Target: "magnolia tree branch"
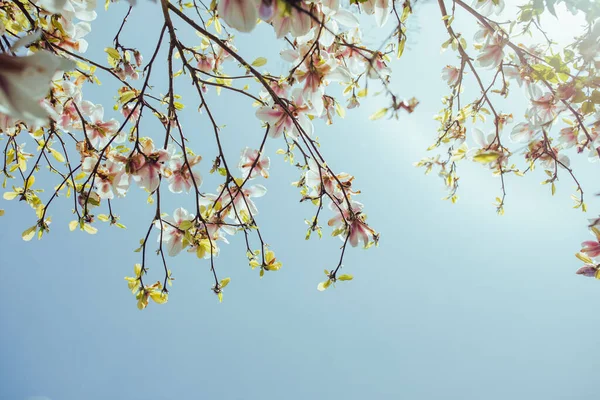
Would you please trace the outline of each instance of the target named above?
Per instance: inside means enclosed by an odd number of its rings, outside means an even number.
[[[0,2],[0,100],[0,126],[0,139],[6,140],[3,150],[4,199],[25,201],[34,210],[36,223],[21,234],[25,240],[50,232],[51,212],[60,197],[70,197],[74,218],[68,228],[96,234],[101,222],[125,229],[117,210],[127,211],[118,202],[136,187],[145,192],[154,213],[139,242],[140,263],[134,265],[134,275],[125,278],[141,310],[151,302],[166,303],[174,277],[167,261],[185,250],[210,267],[211,289],[221,301],[230,278],[218,278],[218,256],[230,239],[242,233],[249,265],[263,277],[266,271],[277,271],[283,266],[265,239],[258,222],[256,198],[265,195],[271,164],[265,149],[268,141],[278,141],[284,146],[276,152],[299,170],[300,178],[292,184],[300,190],[300,201],[314,204],[306,235],[322,234],[321,220],[325,217],[333,235],[341,240],[339,261],[325,271],[326,279],[317,286],[322,291],[353,276],[339,273],[351,247],[370,247],[379,243],[379,234],[369,225],[352,174],[337,173],[314,134],[320,120],[332,125],[379,89],[389,103],[369,118],[399,118],[403,111],[411,113],[419,103],[416,99],[402,100],[391,77],[392,56],[402,57],[410,31],[407,22],[417,3],[409,1],[352,1],[344,6],[334,1],[228,1],[177,3],[166,0],[159,2],[164,22],[147,62],[136,43],[128,43],[129,20],[138,9],[129,6],[106,52],[107,61],[92,60],[85,55],[87,35],[96,16],[92,2],[20,1]],[[600,97],[599,65],[600,7],[581,10],[578,1],[562,0],[573,12],[584,11],[587,27],[569,46],[558,48],[543,25],[542,16],[556,11],[537,2],[523,3],[513,23],[496,22],[491,15],[501,13],[504,0],[477,0],[472,7],[460,0],[437,0],[447,37],[439,39],[443,49],[456,52],[459,65],[443,67],[442,77],[451,89],[438,116],[438,135],[429,150],[440,152],[415,164],[429,172],[436,168],[448,191],[447,199],[458,202],[460,165],[469,160],[488,169],[501,180],[501,196],[496,199],[497,213],[504,214],[508,174],[523,176],[541,165],[554,195],[559,177],[565,171],[576,185],[575,206],[585,211],[584,188],[570,165],[568,152],[584,153],[594,161],[600,156],[599,119],[595,113]],[[238,96],[249,100],[257,118],[255,129],[249,128],[256,147],[240,146],[241,156],[234,161],[225,150],[215,96]],[[285,74],[261,73],[266,58],[245,59],[235,47],[235,31],[251,32],[259,19],[273,28],[274,43],[282,44],[281,57],[290,64]],[[191,86],[199,104],[193,118],[210,126],[211,136],[194,138],[181,116],[193,113],[176,92],[182,83]],[[105,106],[86,100],[84,87],[100,84],[100,78],[109,80],[109,89],[115,92],[114,118],[105,117]],[[591,228],[598,242],[586,242],[578,257],[586,263],[579,273],[588,276],[600,276],[595,258],[600,256],[600,231],[593,222]],[[528,105],[527,110],[503,110],[513,86],[522,86]],[[193,196],[193,212],[180,207],[171,213],[163,208],[165,197]],[[518,45],[515,38],[532,30],[541,34],[543,47]],[[378,43],[364,43],[360,27],[374,22],[381,30]],[[480,27],[471,45],[459,30],[466,24]],[[212,191],[203,178],[207,173],[220,183]],[[194,30],[200,39],[183,39],[179,32]],[[159,276],[149,278],[150,264],[159,263]],[[215,154],[206,151],[205,141],[213,141]],[[158,81],[167,83],[165,95],[155,86]],[[491,135],[482,134],[488,124],[492,127]],[[13,79],[22,79],[12,88]]]

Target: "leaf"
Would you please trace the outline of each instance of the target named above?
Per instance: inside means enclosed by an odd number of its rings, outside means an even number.
[[[3,194],[3,198],[6,200],[12,200],[17,197],[20,193],[14,192],[7,192]]]
[[[36,176],[32,175],[26,180],[25,184],[25,188],[28,189],[32,187],[35,182],[35,177]]]
[[[103,50],[108,54],[108,56],[111,58],[117,61],[119,61],[121,60],[121,56],[119,52],[116,49],[108,47]]]
[[[480,163],[487,163],[492,162],[498,159],[500,155],[500,154],[493,152],[486,152],[484,153],[478,154],[473,157],[473,160]]]
[[[61,153],[54,149],[50,149],[50,151],[52,155],[57,161],[61,163],[65,162],[65,158],[64,157]]]
[[[331,280],[326,280],[328,281],[320,282],[318,285],[317,290],[319,291],[323,291],[327,289],[331,284]]]
[[[577,253],[575,256],[582,261],[587,264],[594,264],[593,260],[583,253]]]
[[[263,66],[267,64],[267,59],[263,57],[258,57],[250,64],[255,67],[259,67]]]
[[[339,276],[337,279],[341,281],[348,281],[353,279],[353,275],[349,274],[346,274]]]
[[[73,231],[78,227],[79,223],[77,220],[76,220],[69,222],[69,230],[72,231]]]
[[[150,293],[150,298],[155,302],[158,304],[163,304],[167,302],[168,300],[168,294],[163,292],[158,291],[154,291]]]
[[[191,228],[193,225],[192,221],[186,220],[185,220],[180,223],[179,228],[180,229],[184,231],[185,231]]]
[[[25,230],[22,234],[22,239],[26,241],[30,241],[35,235],[37,229],[37,225],[35,225]]]
[[[376,120],[381,118],[385,116],[388,110],[388,108],[382,108],[373,114],[368,118],[371,120]]]
[[[83,226],[83,230],[89,234],[96,234],[98,230],[94,227],[86,223]]]
[[[405,48],[406,40],[404,39],[398,43],[397,56],[398,59],[401,58],[401,57],[403,53]]]
[[[231,280],[232,279],[228,277],[223,279],[219,282],[219,286],[222,288],[225,288],[229,283]]]

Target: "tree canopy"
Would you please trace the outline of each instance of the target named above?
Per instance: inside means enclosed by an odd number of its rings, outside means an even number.
[[[21,233],[25,241],[50,233],[52,207],[72,207],[74,219],[57,222],[92,235],[100,229],[123,229],[133,214],[119,208],[119,200],[133,190],[142,190],[155,212],[137,249],[140,259],[126,280],[140,307],[166,302],[173,278],[168,259],[188,251],[210,265],[214,292],[220,300],[231,278],[219,276],[218,256],[233,235],[244,241],[248,263],[261,277],[283,266],[261,231],[255,198],[265,196],[271,161],[264,149],[267,141],[278,141],[280,149],[275,152],[299,172],[295,185],[300,201],[312,204],[315,212],[306,219],[306,239],[326,233],[341,239],[340,255],[317,288],[322,292],[337,282],[353,280],[353,275],[340,272],[350,247],[376,247],[380,234],[370,225],[353,176],[330,167],[322,150],[315,127],[319,120],[334,126],[338,118],[354,118],[351,111],[375,96],[385,97],[387,105],[371,115],[370,119],[394,118],[399,120],[419,106],[419,94],[406,98],[400,96],[401,81],[390,79],[395,59],[402,57],[411,34],[410,19],[420,4],[413,0],[214,0],[210,3],[158,0],[163,25],[151,27],[158,38],[143,55],[139,44],[124,38],[130,14],[137,8],[134,0],[123,17],[114,37],[106,39],[105,59],[88,59],[86,38],[97,16],[95,0],[13,0],[0,2],[0,138],[3,142],[3,199],[27,202],[35,216],[35,223]],[[573,206],[587,212],[586,196],[569,159],[586,156],[592,163],[600,159],[600,2],[588,0],[525,0],[512,20],[503,20],[504,0],[437,0],[438,13],[429,22],[443,25],[447,35],[439,39],[442,50],[455,54],[455,64],[439,67],[449,90],[435,119],[439,124],[437,139],[427,150],[434,154],[415,163],[427,173],[434,171],[442,179],[448,201],[459,201],[459,166],[472,161],[500,179],[495,207],[498,214],[505,213],[508,175],[524,176],[536,168],[544,169],[551,196],[560,177],[574,183]],[[214,116],[216,98],[227,95],[241,97],[255,116],[255,125],[247,127],[256,144],[252,147],[241,146],[235,159],[222,147],[223,122]],[[259,45],[237,49],[239,32],[253,34],[259,24],[271,28],[270,40],[284,48],[279,54],[288,67],[285,74],[271,74]],[[576,273],[600,279],[600,219],[588,219],[593,240],[584,241],[577,256],[584,264]],[[563,11],[581,17],[581,30],[567,45],[556,43],[542,25],[543,16],[561,17]],[[104,81],[113,82],[115,104],[96,104],[86,99],[86,90]],[[193,141],[195,127],[181,121],[186,116],[208,125],[210,145]],[[163,209],[164,196],[191,196],[193,208]],[[475,37],[467,37],[456,29],[456,19],[477,27]],[[526,109],[512,109],[508,99],[516,93],[527,100]],[[153,251],[158,255],[161,275],[147,274]],[[195,99],[184,99],[177,92],[184,85],[194,87]],[[105,117],[105,107],[120,113],[118,119]],[[147,129],[146,120],[154,121],[160,129]],[[376,39],[362,32],[372,26]],[[114,12],[107,0],[104,13]]]

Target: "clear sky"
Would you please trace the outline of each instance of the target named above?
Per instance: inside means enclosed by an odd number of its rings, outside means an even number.
[[[331,127],[315,126],[326,157],[335,170],[353,173],[371,224],[383,234],[379,249],[350,249],[343,272],[354,274],[355,279],[320,294],[315,286],[338,261],[338,238],[304,241],[306,219],[314,209],[298,203],[299,193],[288,184],[299,176],[274,153],[282,144],[270,141],[268,147],[273,164],[266,197],[258,199],[263,235],[285,264],[281,271],[267,274],[262,280],[248,267],[240,236],[224,247],[217,263],[221,275],[233,278],[220,305],[210,289],[212,283],[207,263],[185,253],[168,261],[176,279],[167,305],[152,304],[140,313],[123,279],[139,259],[133,251],[154,211],[135,188],[130,199],[117,204],[127,231],[101,226],[95,238],[79,231],[69,233],[70,203],[56,202],[51,233],[41,241],[23,242],[19,233],[34,222],[30,209],[24,204],[0,201],[7,214],[0,219],[0,400],[50,400],[285,399],[454,399],[458,400],[597,399],[600,282],[574,275],[578,263],[573,254],[588,237],[585,214],[571,208],[572,185],[565,175],[552,198],[540,172],[525,178],[509,177],[506,215],[498,218],[492,205],[501,183],[477,165],[463,165],[460,198],[456,206],[440,200],[444,194],[438,179],[412,167],[435,137],[436,123],[432,118],[446,89],[439,76],[443,66],[456,60],[449,54],[440,55],[439,46],[446,38],[434,4],[425,4],[417,14],[419,30],[405,56],[394,64],[394,89],[407,97],[415,95],[422,101],[416,112],[399,120],[370,122],[368,116],[383,105],[383,98],[375,98]],[[225,96],[214,100],[230,154],[237,154],[247,144],[260,140],[260,125],[247,101]],[[143,41],[143,48],[150,48],[161,24],[159,6],[144,2],[133,13],[126,31],[131,43]],[[89,58],[101,59],[125,11],[125,4],[116,4],[107,15],[101,8],[90,38]],[[266,48],[274,70],[283,66],[267,43],[273,43],[272,33],[263,25],[255,36],[240,35],[238,46],[248,57]],[[597,189],[596,166],[575,158],[573,163],[590,195]],[[113,104],[108,77],[106,86],[86,89],[86,97]],[[184,127],[198,127],[199,137],[207,133],[195,112],[185,112]],[[191,201],[181,196],[170,196],[165,206],[166,212]],[[213,145],[201,149],[205,176]],[[179,92],[193,104],[192,90],[181,82]],[[517,122],[522,111],[518,101],[511,103]],[[600,208],[590,197],[590,212],[597,212]]]

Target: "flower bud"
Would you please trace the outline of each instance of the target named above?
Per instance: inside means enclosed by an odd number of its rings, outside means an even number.
[[[587,264],[577,270],[575,274],[582,275],[588,277],[595,277],[597,272],[597,268],[596,267],[592,265]]]
[[[134,50],[134,56],[137,67],[141,67],[141,66],[143,62],[143,58],[140,52],[136,50],[135,52]]]

